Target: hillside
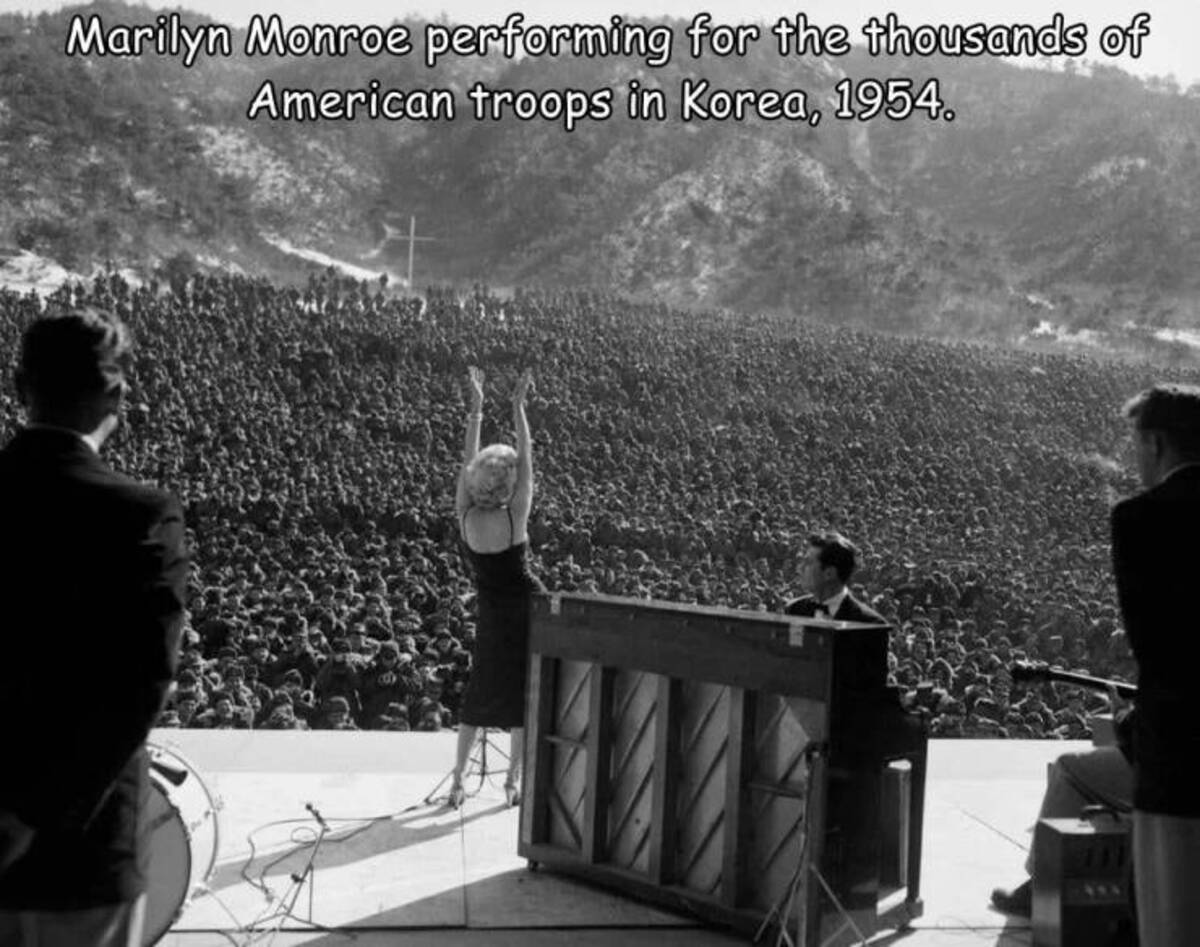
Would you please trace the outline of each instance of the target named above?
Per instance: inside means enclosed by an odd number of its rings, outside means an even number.
[[[375,121],[298,123],[245,118],[246,104],[265,79],[293,88],[441,87],[461,92],[477,78],[507,89],[622,87],[632,77],[669,90],[700,71],[683,55],[661,69],[613,59],[462,59],[427,71],[416,57],[291,58],[203,57],[190,69],[167,57],[69,59],[61,53],[69,15],[82,10],[129,23],[145,22],[146,10],[107,3],[36,16],[0,15],[0,241],[82,269],[107,260],[151,269],[174,256],[279,275],[301,267],[276,247],[280,240],[402,275],[408,247],[397,235],[417,218],[419,284],[443,280],[599,285],[680,303],[788,309],[828,319],[961,334],[1011,335],[1047,316],[1070,326],[1200,325],[1197,211],[1200,207],[1200,99],[1108,69],[1022,70],[995,61],[878,62],[857,53],[835,60],[754,57],[703,61],[703,76],[723,88],[801,88],[827,93],[842,75],[938,75],[956,121],[787,122],[639,122],[616,116],[566,132],[554,121]]]

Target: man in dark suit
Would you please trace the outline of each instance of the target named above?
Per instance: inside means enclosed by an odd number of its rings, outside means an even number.
[[[829,700],[830,736],[825,846],[829,884],[850,894],[845,906],[850,910],[874,910],[873,892],[879,876],[881,840],[877,832],[859,830],[877,818],[882,806],[880,775],[888,754],[918,752],[923,760],[925,735],[921,719],[903,712],[896,694],[887,687],[888,634],[886,628],[841,628],[834,633],[838,667]],[[849,540],[834,531],[811,535],[798,571],[799,583],[809,593],[784,605],[787,615],[885,627],[889,623],[871,607],[855,598],[846,586],[857,565],[857,550]],[[801,708],[792,707],[803,730],[809,733],[811,721]]]
[[[851,542],[836,532],[822,532],[809,537],[807,550],[799,568],[800,584],[808,594],[788,602],[784,609],[786,614],[802,617],[821,617],[839,621],[879,624],[887,624],[886,620],[869,606],[855,599],[848,589],[847,584],[857,565],[857,550]]]
[[[1200,572],[1200,387],[1161,384],[1139,394],[1126,405],[1126,414],[1133,422],[1133,441],[1144,491],[1115,505],[1112,515],[1112,554],[1119,603],[1125,629],[1138,666],[1138,693],[1132,714],[1124,721],[1131,735],[1134,776],[1134,863],[1140,947],[1192,947],[1200,943],[1200,898],[1195,897],[1200,868],[1200,723],[1193,680],[1200,665],[1200,634],[1196,631],[1195,598]]]
[[[809,618],[821,618],[838,621],[882,625],[888,624],[879,613],[853,596],[847,585],[857,565],[857,549],[847,538],[836,532],[823,532],[810,535],[807,548],[798,570],[799,584],[809,593],[786,603],[783,610],[786,614]],[[856,694],[877,698],[885,688],[887,675],[887,635],[871,633],[864,635],[850,634],[844,652],[848,658],[839,677],[839,693],[834,695],[837,700]]]
[[[129,333],[115,318],[93,309],[37,319],[24,334],[16,382],[29,422],[0,453],[0,575],[4,616],[0,621],[0,747],[0,944],[58,947],[141,944],[148,851],[137,822],[149,790],[144,740],[163,702],[178,662],[187,569],[181,508],[172,496],[113,472],[99,457],[99,449],[117,428],[131,353]],[[51,694],[39,669],[52,654],[58,669]]]

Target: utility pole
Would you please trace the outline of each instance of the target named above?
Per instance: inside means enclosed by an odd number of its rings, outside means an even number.
[[[418,241],[434,241],[436,238],[421,236],[416,236],[415,220],[415,216],[410,216],[410,223],[409,232],[407,237],[408,245],[408,267],[407,276],[408,288],[411,293],[413,286],[413,276],[415,243]]]

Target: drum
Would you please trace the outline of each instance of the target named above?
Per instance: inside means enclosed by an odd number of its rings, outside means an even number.
[[[185,907],[197,895],[205,892],[216,864],[219,840],[217,814],[221,804],[207,788],[194,766],[176,751],[160,745],[147,744],[150,766],[150,795],[143,808],[143,832],[148,835],[149,866],[143,940],[144,947],[157,943],[177,920]]]

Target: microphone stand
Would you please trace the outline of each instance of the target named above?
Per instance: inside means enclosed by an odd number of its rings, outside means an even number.
[[[317,836],[310,848],[307,860],[301,872],[291,874],[289,890],[279,899],[279,906],[270,914],[254,922],[254,927],[274,922],[268,929],[258,931],[246,942],[247,946],[269,936],[273,937],[279,934],[285,921],[289,920],[303,925],[309,929],[329,934],[341,933],[354,940],[357,935],[349,931],[338,931],[313,921],[313,905],[315,890],[315,861],[323,841],[331,830],[319,811],[311,802],[306,802],[305,808],[320,827]],[[295,912],[297,902],[306,882],[308,883],[308,906],[307,917],[300,917]]]
[[[464,797],[470,798],[476,796],[490,778],[499,773],[508,773],[511,762],[509,755],[499,748],[495,741],[489,738],[489,728],[479,727],[478,750],[477,755],[473,746],[462,776],[463,785],[471,779],[478,778],[478,784],[472,791],[467,791],[464,785]],[[448,799],[447,795],[440,794],[440,790],[452,779],[453,769],[434,786],[424,799],[425,805],[431,805],[440,800]],[[489,747],[506,761],[509,766],[499,769],[488,770],[488,753]]]

